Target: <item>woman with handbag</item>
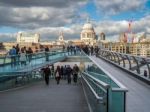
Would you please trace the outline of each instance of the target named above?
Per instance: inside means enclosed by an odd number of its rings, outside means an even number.
[[[61,76],[60,78],[61,72],[60,66],[57,66],[57,69],[55,71],[55,78],[58,85],[60,81]]]

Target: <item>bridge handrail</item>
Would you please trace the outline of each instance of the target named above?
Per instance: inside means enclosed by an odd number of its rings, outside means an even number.
[[[101,67],[100,65],[95,62],[96,65],[100,68],[101,68],[101,70],[109,76],[121,89],[125,91],[128,91],[128,89],[115,78],[108,72]]]
[[[112,87],[112,89],[111,87],[112,91],[128,91],[123,88]],[[90,72],[88,73],[92,73],[96,75],[99,75],[107,79],[111,79],[110,80],[112,79],[110,78],[109,77],[98,73],[88,71]]]
[[[143,58],[149,60],[150,60],[150,58],[146,57],[133,55],[129,54],[121,53],[108,50],[100,49],[100,51],[105,51],[115,53],[128,56],[131,57],[133,56],[137,58]]]
[[[92,73],[96,75],[99,75],[105,78],[109,79],[109,77],[105,75],[102,74],[89,71],[87,72]]]
[[[94,90],[89,83],[85,78],[86,77],[82,76],[83,79],[86,83],[94,95],[97,100],[102,100],[103,98],[98,96],[98,95]]]
[[[33,53],[29,54],[25,54],[26,56],[30,56],[30,55],[34,56],[43,54],[47,54],[45,53],[50,54],[51,53],[52,54],[56,52],[57,53],[62,53],[66,51],[57,51],[57,52],[54,50],[50,50],[52,51],[46,52],[45,51]],[[1,57],[1,59],[5,60],[3,61],[3,65],[6,64],[6,58],[11,58],[11,54],[10,56],[8,52],[4,57]],[[16,57],[16,58],[20,56],[20,54],[13,56]],[[31,58],[34,59],[34,57]],[[38,58],[40,58],[39,56]],[[16,62],[17,62],[17,61],[16,60]]]
[[[105,83],[106,82],[101,81],[96,78],[92,76],[88,73],[86,72],[82,72],[82,74],[83,74],[89,78],[95,81],[101,86],[106,89],[107,89],[111,86],[110,85]]]
[[[90,58],[87,54],[86,55],[82,49],[82,53],[88,57],[89,57],[89,59],[93,61],[99,68],[111,78],[121,89],[119,90],[126,91],[127,93],[128,89],[115,78],[109,73],[105,70],[98,64],[97,65],[97,61],[96,63],[91,57]],[[118,87],[118,89],[119,89],[119,88]],[[114,90],[115,90],[115,89],[114,88]]]

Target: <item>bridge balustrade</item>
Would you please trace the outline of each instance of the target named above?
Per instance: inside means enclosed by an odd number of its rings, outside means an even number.
[[[149,67],[150,61],[149,62],[150,58],[139,56],[135,56],[127,54],[114,52],[113,51],[105,50],[101,49],[99,52],[99,56],[97,57],[102,58],[110,62],[114,63],[114,64],[123,68],[127,70],[131,73],[135,75],[133,76],[140,78],[140,79],[145,81],[146,83],[150,84],[150,65]],[[147,76],[144,76],[144,71],[147,71]],[[106,53],[107,55],[107,56],[105,55]]]
[[[48,64],[52,62],[57,61],[63,60],[66,56],[66,52],[60,51],[52,51],[48,52],[41,52],[30,54],[25,55],[25,59],[24,62],[19,58],[21,58],[20,55],[13,56],[13,57],[9,55],[4,56],[6,57],[1,57],[1,60],[0,61],[4,63],[1,63],[0,68],[0,74],[4,72],[12,72],[24,70],[26,69],[26,70],[35,68],[36,67],[42,66],[42,64]]]
[[[94,65],[93,67],[93,65],[89,67],[86,72],[92,77],[96,78],[96,79],[101,81],[108,85],[109,87],[108,92],[107,90],[108,94],[107,92],[108,96],[107,95],[108,103],[108,112],[125,112],[126,110],[126,94],[127,90],[126,87],[125,87],[115,79],[107,75],[109,74],[105,73],[105,71],[101,70],[98,66]],[[101,112],[103,112],[102,110]]]
[[[23,86],[29,84],[33,83],[34,82],[39,81],[43,79],[43,74],[39,71],[35,70],[37,71],[22,72],[13,72],[9,73],[11,72],[6,73],[6,72],[2,75],[0,75],[0,91],[6,90],[14,88]]]

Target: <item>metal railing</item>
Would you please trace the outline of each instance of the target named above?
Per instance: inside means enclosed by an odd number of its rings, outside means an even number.
[[[111,87],[107,84],[95,78],[87,73],[83,72],[81,76],[82,76],[82,84],[84,88],[84,90],[91,108],[93,112],[109,112],[109,104],[108,100],[109,96],[108,97],[109,87]]]
[[[126,112],[126,92],[128,91],[126,87],[123,85],[117,80],[109,73],[99,64],[89,56],[85,54],[93,63],[92,65],[91,63],[91,67],[89,66],[87,67],[86,72],[91,76],[102,82],[104,82],[104,83],[109,85],[110,87],[107,94],[108,94],[108,112]],[[97,112],[99,111],[95,111],[93,112]],[[86,95],[89,96],[91,95]]]
[[[150,58],[139,56],[135,56],[127,54],[114,52],[113,51],[105,50],[101,49],[99,52],[99,53],[98,57],[101,58],[105,59],[105,60],[110,62],[120,67],[128,72],[130,72],[134,76],[144,81],[149,84],[150,84]]]
[[[88,102],[92,111],[93,112],[126,112],[126,95],[127,89],[123,88],[122,89],[119,85],[118,87],[114,86],[114,84],[108,84],[108,82],[106,81],[104,82],[100,77],[96,77],[90,72],[83,72],[82,75],[82,84],[86,95],[88,100]],[[97,75],[99,74],[97,73],[93,73]],[[111,81],[114,83],[116,82]]]
[[[46,64],[53,63],[57,61],[60,61],[66,58],[66,52],[60,51],[51,51],[49,52],[42,52],[30,54],[24,55],[24,60],[21,59],[21,55],[17,55],[12,57],[12,56],[9,55],[5,57],[4,57],[0,59],[5,61],[3,62],[5,63],[1,64],[0,69],[0,74],[4,72],[12,72],[26,70],[37,68],[40,66],[42,66]]]
[[[30,84],[34,82],[39,81],[43,79],[43,74],[38,71],[30,71],[28,72],[20,72],[6,73],[0,76],[0,91],[6,90],[14,88],[23,86],[29,84]]]

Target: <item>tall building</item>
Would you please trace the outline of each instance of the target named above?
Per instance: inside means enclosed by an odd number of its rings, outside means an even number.
[[[65,44],[63,31],[60,31],[59,35],[58,40],[56,40],[55,44],[61,46]]]
[[[100,38],[97,40],[105,40],[105,33],[101,32],[103,33],[100,33]]]
[[[88,19],[87,21],[84,25],[82,29],[80,37],[82,42],[83,41],[86,45],[94,45],[96,42],[96,35],[92,24]]]
[[[0,42],[0,50],[4,49],[4,46],[2,42]]]
[[[39,43],[40,39],[40,34],[36,33],[37,34],[30,34],[19,32],[17,35],[17,43]]]
[[[58,41],[59,40],[60,41],[64,41],[64,36],[62,30],[59,35]]]

